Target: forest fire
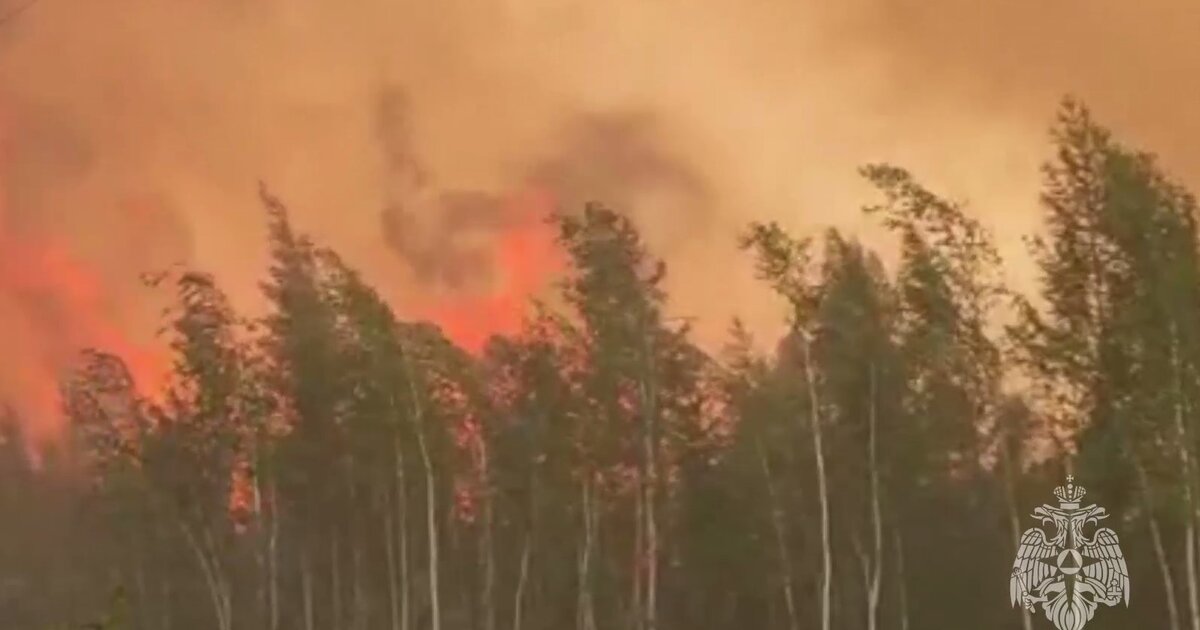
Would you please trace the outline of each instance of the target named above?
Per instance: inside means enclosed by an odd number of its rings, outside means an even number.
[[[122,357],[144,393],[155,392],[166,373],[166,357],[130,340],[115,321],[106,316],[108,298],[101,278],[75,257],[65,243],[52,237],[13,230],[7,215],[7,191],[0,180],[0,340],[10,361],[0,391],[0,401],[15,411],[28,440],[34,444],[58,437],[63,422],[59,386],[60,378],[85,348],[99,348]],[[6,130],[0,120],[0,147],[5,147]],[[0,152],[0,168],[5,166],[10,156]]]
[[[0,628],[143,630],[742,630],[1049,627],[1003,589],[1024,518],[1067,473],[1078,477],[1122,533],[1123,565],[1139,584],[1134,606],[1106,617],[1108,626],[1200,630],[1200,207],[1200,128],[1188,106],[1200,86],[1194,3],[1175,0],[1073,2],[699,1],[196,2],[0,0],[0,425],[0,496]],[[1078,625],[1111,581],[1089,575],[1114,563],[1080,567],[1065,592]],[[290,202],[254,198],[259,180]]]
[[[6,326],[7,345],[18,348],[15,356],[20,363],[20,391],[4,392],[21,417],[31,440],[38,441],[54,437],[61,425],[61,406],[57,385],[63,371],[69,368],[81,350],[92,347],[116,354],[124,359],[145,396],[157,391],[165,373],[165,358],[154,350],[131,341],[115,322],[106,317],[106,295],[100,279],[74,258],[64,244],[51,240],[12,235],[0,229],[0,307]]]
[[[520,327],[529,300],[543,290],[562,267],[563,261],[557,247],[553,227],[546,222],[554,207],[554,196],[546,190],[531,189],[512,196],[502,208],[514,220],[496,236],[492,259],[495,276],[495,284],[483,293],[445,297],[429,310],[428,317],[440,325],[448,337],[470,352],[480,352],[491,335],[513,333]]]

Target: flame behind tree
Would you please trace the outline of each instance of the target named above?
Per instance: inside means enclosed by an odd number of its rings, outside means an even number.
[[[440,324],[449,337],[470,351],[480,352],[491,335],[516,333],[525,319],[531,299],[542,296],[563,269],[563,259],[554,241],[554,228],[549,222],[554,206],[553,197],[545,191],[533,189],[512,196],[500,209],[512,219],[493,236],[488,255],[492,272],[490,285],[473,291],[441,297],[427,312],[429,319]]]
[[[6,365],[0,368],[0,402],[13,407],[32,452],[62,436],[63,420],[58,384],[82,349],[96,347],[122,357],[143,394],[149,395],[160,390],[169,367],[165,351],[151,343],[138,343],[128,336],[103,279],[71,249],[70,243],[53,235],[25,228],[11,220],[8,210],[9,190],[0,176],[0,347],[5,347]],[[0,174],[17,157],[9,151],[7,112],[0,106]]]

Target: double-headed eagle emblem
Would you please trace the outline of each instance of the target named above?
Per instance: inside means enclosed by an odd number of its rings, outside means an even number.
[[[1130,582],[1127,568],[1115,532],[1108,528],[1097,527],[1089,537],[1083,529],[1108,517],[1105,509],[1094,505],[1080,507],[1080,501],[1085,493],[1084,487],[1073,485],[1074,478],[1068,474],[1066,487],[1058,486],[1054,492],[1059,504],[1057,508],[1047,504],[1036,508],[1031,516],[1040,519],[1043,528],[1030,528],[1022,534],[1010,580],[1011,603],[1035,612],[1040,604],[1046,616],[1058,630],[1081,630],[1092,618],[1099,605],[1113,606],[1123,601],[1128,607]],[[1047,533],[1051,524],[1055,529],[1053,536]]]

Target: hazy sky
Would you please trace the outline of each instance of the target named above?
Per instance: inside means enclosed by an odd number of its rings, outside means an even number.
[[[1131,143],[1160,153],[1169,170],[1191,183],[1200,164],[1200,119],[1192,115],[1200,88],[1200,54],[1193,42],[1200,4],[1186,0],[839,0],[611,0],[607,2],[564,0],[355,0],[41,0],[0,28],[0,375],[0,392],[48,427],[54,378],[79,344],[110,343],[136,355],[159,307],[137,283],[137,273],[184,261],[218,273],[240,305],[253,309],[263,268],[264,228],[256,187],[260,179],[288,203],[299,226],[343,253],[407,313],[435,313],[444,301],[494,307],[510,302],[460,301],[508,281],[495,244],[515,230],[528,230],[529,195],[570,205],[600,200],[634,215],[652,247],[670,263],[675,309],[700,318],[701,339],[717,342],[734,314],[766,333],[781,321],[777,307],[754,281],[734,238],[747,221],[775,219],[799,232],[830,224],[863,231],[858,208],[873,199],[855,174],[862,163],[887,160],[908,167],[934,189],[964,200],[998,235],[1016,283],[1030,279],[1020,236],[1036,228],[1038,167],[1048,150],[1046,131],[1061,95],[1075,93]],[[0,14],[24,1],[0,0]]]

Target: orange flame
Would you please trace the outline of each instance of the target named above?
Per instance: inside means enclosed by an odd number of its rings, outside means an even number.
[[[116,354],[124,358],[142,393],[155,392],[166,377],[166,361],[162,353],[132,342],[110,316],[107,293],[100,277],[74,257],[64,242],[47,236],[13,231],[6,216],[7,193],[0,178],[0,318],[0,347],[7,347],[8,371],[0,376],[0,403],[12,406],[31,445],[55,439],[61,432],[63,420],[58,381],[82,350],[89,347]],[[7,126],[0,109],[0,174],[7,161]]]
[[[26,427],[33,430],[32,438],[39,439],[53,437],[61,425],[58,385],[60,371],[67,368],[80,350],[91,347],[115,354],[124,359],[143,395],[155,392],[163,381],[166,367],[164,357],[150,348],[130,341],[117,324],[106,316],[105,292],[97,276],[73,258],[62,244],[51,240],[23,237],[18,239],[0,230],[0,295],[16,299],[24,315],[40,338],[26,341],[32,343],[35,356],[15,357],[24,364],[19,367],[29,375],[21,379],[30,390],[20,394],[14,403],[25,420]]]
[[[498,236],[493,257],[498,273],[497,284],[486,294],[446,298],[429,312],[429,317],[440,325],[448,337],[470,352],[478,353],[492,335],[514,333],[520,329],[529,301],[547,286],[552,277],[563,268],[563,261],[556,244],[552,226],[544,222],[553,208],[553,197],[543,190],[531,190],[512,196],[506,209],[518,218],[517,225]]]

